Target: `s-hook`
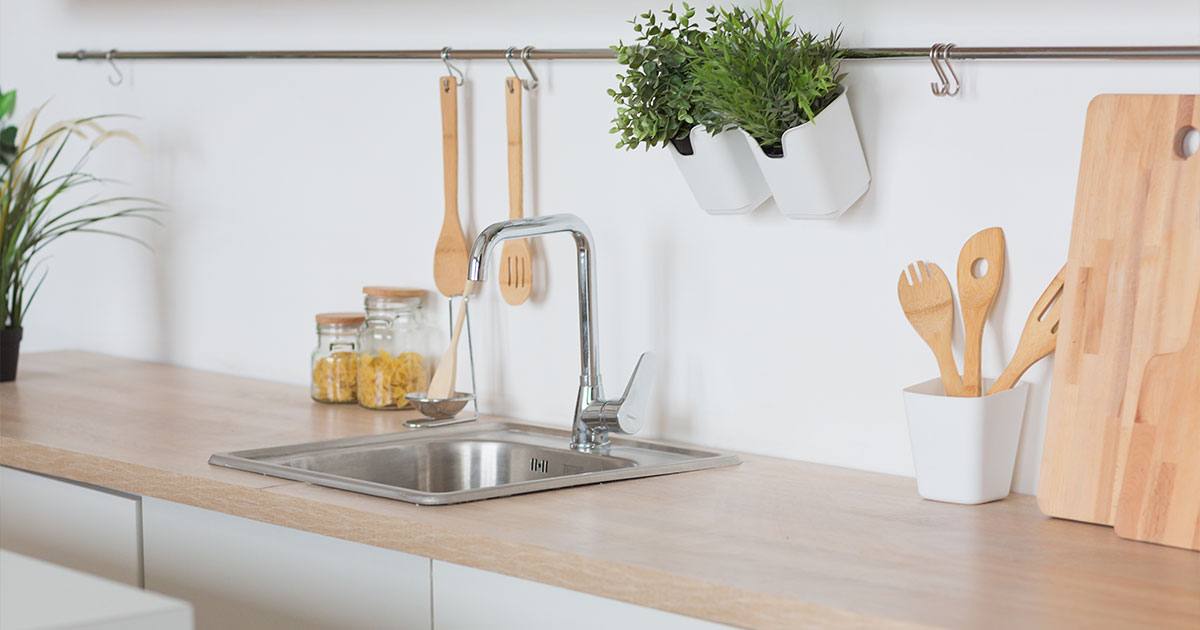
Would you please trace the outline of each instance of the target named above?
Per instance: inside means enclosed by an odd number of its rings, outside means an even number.
[[[538,77],[530,64],[530,54],[534,47],[532,46],[527,46],[522,49],[520,57],[530,77],[529,81],[521,78],[521,82],[524,89],[531,91],[537,88],[540,82]],[[516,46],[507,48],[505,55],[505,59],[513,73],[517,78],[521,77],[512,62],[514,52],[516,51]]]
[[[959,79],[954,71],[949,57],[951,49],[955,47],[955,43],[947,43],[942,45],[940,55],[944,66],[950,77],[953,81],[954,86],[952,90],[948,89],[942,92],[945,96],[955,97],[960,92],[961,86]]]
[[[456,85],[461,87],[464,83],[465,79],[463,72],[451,64],[449,60],[449,54],[452,48],[448,46],[442,49],[440,56],[451,76],[454,76]],[[449,87],[443,78],[443,90],[449,92]]]
[[[108,76],[108,82],[113,86],[120,86],[123,82],[123,74],[114,61],[113,56],[117,51],[116,49],[111,49],[106,53],[105,58],[107,60],[116,76],[115,81],[113,75]]]
[[[961,84],[950,63],[949,55],[951,50],[956,45],[952,43],[936,43],[930,47],[929,58],[940,80],[940,85],[936,82],[931,82],[931,91],[936,96],[956,96],[961,88]],[[950,81],[951,77],[953,81],[953,90]],[[949,71],[949,77],[945,73]]]

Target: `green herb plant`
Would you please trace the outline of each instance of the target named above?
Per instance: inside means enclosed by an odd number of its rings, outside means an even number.
[[[642,14],[630,22],[638,36],[633,44],[620,43],[612,47],[620,64],[626,66],[625,73],[618,75],[619,83],[617,89],[609,89],[608,93],[617,103],[617,113],[611,133],[621,134],[616,148],[632,149],[642,145],[646,147],[663,146],[672,141],[685,141],[692,127],[702,122],[703,112],[691,72],[691,56],[706,36],[694,19],[695,9],[684,3],[680,12],[671,5],[664,12],[661,20],[651,11]],[[686,153],[690,153],[690,142],[683,146]]]
[[[712,113],[703,121],[710,132],[717,133],[732,125],[740,127],[756,140],[768,156],[782,156],[782,137],[784,132],[811,120],[837,97],[844,74],[838,74],[842,52],[839,47],[840,29],[823,38],[793,28],[790,17],[783,16],[781,3],[765,0],[761,7],[747,11],[739,7],[715,10],[709,18],[711,30],[698,47],[691,69],[694,82],[693,92],[704,110]]]
[[[5,142],[1,152],[5,160],[0,169],[0,296],[0,328],[20,328],[32,301],[45,278],[45,270],[38,274],[41,263],[35,261],[48,245],[69,234],[89,233],[111,235],[147,245],[138,238],[107,229],[109,222],[118,219],[140,219],[158,223],[153,214],[163,208],[158,202],[140,197],[120,196],[106,197],[86,196],[88,191],[112,182],[84,172],[83,167],[94,150],[110,138],[123,138],[142,146],[136,137],[126,131],[105,129],[98,121],[115,116],[96,116],[63,121],[51,125],[35,138],[34,131],[41,110],[40,106],[13,132],[11,145]],[[8,128],[4,123],[15,107],[15,92],[9,92],[0,97],[0,138],[8,138]],[[73,139],[87,143],[79,157],[62,169],[55,167]]]
[[[17,127],[5,123],[15,109],[16,97],[16,90],[5,92],[0,89],[0,165],[6,166],[10,164],[16,153],[15,141],[17,131]]]

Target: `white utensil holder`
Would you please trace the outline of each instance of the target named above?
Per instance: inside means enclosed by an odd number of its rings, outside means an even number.
[[[696,126],[688,133],[693,151],[692,155],[683,155],[669,142],[668,148],[700,207],[709,213],[715,215],[748,213],[766,201],[771,194],[740,129],[731,129],[712,136],[701,126]]]
[[[1011,389],[980,397],[946,397],[942,380],[937,378],[903,389],[911,444],[919,494],[925,499],[962,504],[978,504],[1001,499],[1009,495],[1029,388],[1027,383],[1021,382]],[[984,380],[983,389],[990,387],[991,380]]]
[[[780,158],[768,156],[751,136],[744,134],[764,179],[781,212],[792,219],[830,219],[839,216],[865,194],[870,185],[870,174],[844,88],[842,93],[811,121],[786,131],[781,138],[783,154]]]

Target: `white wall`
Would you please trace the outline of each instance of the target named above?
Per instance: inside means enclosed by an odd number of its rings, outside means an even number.
[[[619,390],[643,349],[661,354],[657,414],[645,433],[713,446],[910,475],[911,463],[899,390],[936,373],[932,356],[908,325],[895,299],[895,282],[904,264],[922,257],[952,269],[963,240],[984,226],[1001,225],[1008,235],[1009,269],[984,345],[984,374],[997,375],[1014,347],[1028,309],[1065,258],[1086,104],[1099,92],[1200,92],[1200,64],[1193,62],[959,62],[965,88],[957,99],[933,98],[927,61],[847,62],[852,104],[874,179],[867,195],[837,222],[792,222],[769,205],[746,217],[711,217],[698,210],[665,152],[617,152],[607,131],[613,108],[605,93],[618,67],[611,62],[537,62],[543,85],[527,101],[527,208],[535,213],[574,212],[589,222],[598,240],[601,364],[611,390]],[[94,167],[172,205],[165,231],[142,230],[155,244],[153,255],[120,241],[83,236],[55,247],[48,280],[28,322],[24,350],[80,348],[281,381],[304,383],[315,311],[357,308],[364,283],[392,283],[432,288],[431,259],[442,207],[436,79],[444,70],[438,62],[124,62],[125,84],[110,88],[106,64],[54,60],[55,51],[75,49],[384,48],[604,46],[631,34],[625,20],[647,7],[646,1],[394,2],[375,0],[316,1],[0,0],[0,81],[20,89],[22,110],[52,96],[51,118],[106,112],[130,112],[153,157],[116,145]],[[1088,45],[1195,44],[1200,41],[1200,4],[1194,0],[1066,2],[820,1],[787,5],[813,31],[844,23],[848,46],[923,46],[950,39],[962,45]],[[483,410],[568,425],[578,372],[574,287],[569,238],[539,243],[535,300],[517,309],[502,304],[493,278],[473,311]],[[501,61],[464,63],[469,82],[462,92],[463,158],[462,202],[469,232],[507,216]],[[1050,372],[1048,362],[1027,374],[1035,385],[1019,458],[1018,490],[1035,489]]]

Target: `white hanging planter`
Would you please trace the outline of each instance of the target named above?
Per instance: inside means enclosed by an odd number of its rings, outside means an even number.
[[[769,157],[753,138],[744,134],[763,176],[781,211],[791,219],[828,219],[838,217],[868,190],[870,175],[844,87],[842,93],[811,121],[788,130],[782,136],[783,156]]]
[[[748,213],[766,201],[772,195],[740,130],[730,130],[714,135],[707,133],[702,126],[695,126],[688,134],[694,152],[690,155],[682,155],[673,144],[668,143],[668,149],[701,208],[713,215]]]

